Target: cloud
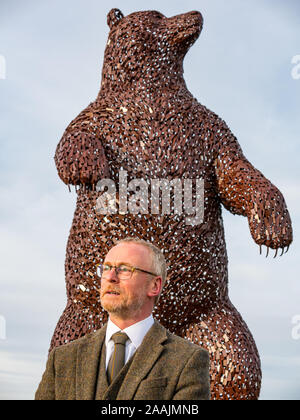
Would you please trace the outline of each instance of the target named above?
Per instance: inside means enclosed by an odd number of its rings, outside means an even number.
[[[0,399],[32,398],[43,371],[52,334],[66,302],[64,275],[65,249],[76,201],[76,193],[69,194],[66,187],[58,178],[53,160],[56,145],[68,123],[97,95],[100,84],[102,60],[107,34],[106,15],[111,8],[95,0],[91,0],[87,9],[82,2],[74,2],[71,12],[68,4],[55,0],[51,2],[28,1],[24,7],[12,2],[1,2],[1,24],[2,54],[6,57],[7,78],[0,81],[1,94],[0,171],[0,225],[1,281],[0,314],[6,321],[6,340],[0,340]],[[298,1],[277,1],[255,0],[245,4],[238,0],[224,2],[203,0],[200,4],[195,0],[164,2],[154,0],[150,6],[170,16],[190,10],[200,10],[204,16],[204,28],[200,38],[187,55],[185,62],[185,76],[189,89],[198,100],[224,118],[238,138],[246,156],[259,169],[283,192],[291,213],[296,237],[299,226],[299,130],[298,123],[300,82],[291,77],[291,58],[299,53]],[[292,316],[299,313],[299,247],[296,239],[288,254],[275,260],[261,256],[249,233],[247,219],[229,214],[223,210],[229,261],[229,286],[230,298],[247,323],[257,343],[262,360],[264,377],[261,398],[286,398],[299,399],[299,341],[291,340]],[[130,0],[121,8],[124,13],[149,9],[149,2]]]
[[[0,395],[2,400],[20,399],[21,400],[30,400],[34,399],[34,393],[37,388],[39,381],[36,381],[36,378],[41,377],[41,365],[46,361],[38,358],[36,354],[26,355],[9,351],[3,351],[1,348],[0,353]]]

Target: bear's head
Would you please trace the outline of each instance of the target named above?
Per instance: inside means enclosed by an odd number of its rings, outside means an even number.
[[[147,77],[150,73],[152,78],[154,74],[171,73],[182,70],[182,65],[184,57],[189,49],[200,35],[204,21],[200,12],[194,11],[168,18],[156,11],[143,11],[137,12],[124,16],[119,9],[113,9],[108,13],[107,20],[110,31],[104,57],[103,75],[104,79],[114,80],[119,79],[119,82],[126,82],[130,78],[135,78],[137,74],[142,78]]]

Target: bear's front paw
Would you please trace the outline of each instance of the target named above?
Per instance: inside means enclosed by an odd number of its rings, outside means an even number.
[[[290,216],[283,197],[279,190],[275,187],[272,187],[269,191],[261,192],[256,192],[251,201],[248,211],[248,217],[251,234],[254,240],[260,247],[264,245],[268,247],[267,256],[269,253],[269,247],[276,250],[275,258],[277,255],[278,249],[282,248],[282,255],[284,251],[285,247],[289,247],[292,242],[293,238],[292,226]]]
[[[59,176],[64,183],[75,185],[95,185],[102,178],[109,177],[109,170],[108,165],[101,142],[93,132],[86,132],[74,129],[69,131],[67,129],[56,149],[55,158],[54,157]]]

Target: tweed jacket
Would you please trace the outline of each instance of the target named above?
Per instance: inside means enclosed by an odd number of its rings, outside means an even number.
[[[100,394],[102,400],[208,400],[210,396],[209,365],[209,356],[207,351],[194,344],[171,333],[155,320],[154,324],[147,333],[142,343],[132,358],[122,369],[112,383],[108,385],[106,380],[100,378],[103,390]],[[44,374],[35,395],[35,400],[93,400],[99,392],[98,374],[102,350],[105,342],[106,325],[98,331],[52,350],[49,356]]]

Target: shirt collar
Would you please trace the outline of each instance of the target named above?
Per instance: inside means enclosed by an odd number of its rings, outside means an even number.
[[[151,327],[154,321],[152,314],[149,317],[130,326],[122,330],[117,326],[109,319],[107,326],[105,344],[107,346],[113,334],[119,331],[125,332],[135,347],[137,349],[141,344],[146,334]]]

